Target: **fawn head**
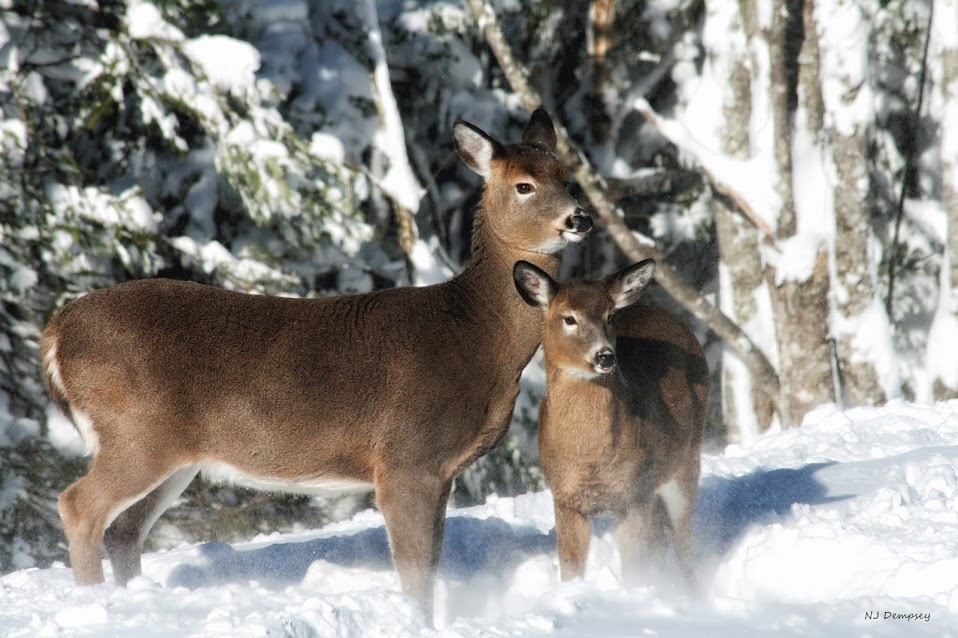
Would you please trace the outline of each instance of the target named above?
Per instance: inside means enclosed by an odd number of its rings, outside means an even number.
[[[543,309],[545,316],[543,343],[547,365],[581,378],[593,379],[611,372],[616,365],[615,338],[612,321],[614,313],[637,302],[651,281],[655,268],[655,260],[648,259],[625,268],[598,281],[572,280],[560,286],[546,273],[528,262],[520,261],[515,264],[513,274],[518,292],[529,305]]]
[[[519,144],[503,145],[475,126],[459,119],[454,126],[454,139],[457,152],[466,165],[486,180],[482,203],[486,217],[485,222],[495,236],[509,246],[552,255],[562,250],[567,244],[581,241],[592,228],[592,219],[567,191],[568,171],[555,154],[557,139],[552,122],[546,111],[540,108],[534,112]]]

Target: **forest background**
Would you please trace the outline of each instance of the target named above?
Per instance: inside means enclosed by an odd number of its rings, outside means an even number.
[[[517,140],[531,109],[544,104],[560,127],[560,151],[576,177],[571,187],[600,223],[586,246],[566,254],[563,276],[600,274],[648,256],[660,262],[652,299],[682,314],[706,345],[713,377],[709,445],[746,441],[769,429],[796,427],[817,404],[878,405],[895,398],[929,401],[958,396],[958,16],[956,0],[552,0],[547,1],[259,0],[1,0],[0,22],[0,572],[66,559],[55,498],[86,467],[78,437],[52,406],[41,383],[38,334],[57,307],[95,288],[145,276],[186,278],[242,291],[311,297],[442,281],[468,261],[472,214],[482,183],[456,160],[450,128],[461,117],[506,141]],[[282,497],[196,482],[148,541],[154,547],[202,539],[236,540],[273,529],[312,528],[368,505],[363,499]],[[543,488],[535,453],[536,408],[544,386],[538,357],[525,374],[510,436],[457,480],[457,504]]]

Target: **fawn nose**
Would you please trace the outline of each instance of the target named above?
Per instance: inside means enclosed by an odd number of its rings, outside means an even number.
[[[589,232],[592,228],[593,224],[591,216],[586,211],[578,206],[566,220],[565,224],[568,229],[574,232],[583,234]]]
[[[616,364],[616,355],[610,350],[606,349],[599,352],[596,357],[596,364],[599,369],[604,372],[607,372],[612,370]]]

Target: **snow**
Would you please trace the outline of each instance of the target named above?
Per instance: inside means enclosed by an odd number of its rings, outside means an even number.
[[[83,456],[85,449],[85,443],[77,434],[76,428],[56,406],[51,403],[46,411],[47,440],[63,455],[68,458],[73,458]]]
[[[872,2],[845,0],[825,0],[817,3],[815,7],[816,27],[820,38],[822,94],[825,105],[826,123],[831,125],[838,134],[848,137],[855,135],[860,128],[869,125],[874,117],[874,95],[869,84],[869,25],[867,15],[874,14],[877,9]]]
[[[146,232],[155,233],[162,218],[160,214],[153,211],[146,199],[141,195],[140,188],[135,186],[115,195],[93,186],[82,188],[72,185],[50,183],[45,190],[52,206],[59,214],[67,216],[72,213],[97,222],[109,227],[123,227]]]
[[[28,134],[26,125],[22,120],[14,119],[0,119],[0,148],[12,166],[22,166],[24,151],[27,145]]]
[[[319,158],[335,164],[341,164],[345,162],[346,152],[341,140],[332,135],[321,132],[314,132],[310,139],[310,152],[314,155]]]
[[[951,260],[958,258],[946,249],[942,262],[939,275],[939,297],[937,307],[928,334],[928,344],[934,344],[926,349],[924,375],[926,383],[921,386],[921,398],[927,399],[932,396],[933,388],[928,384],[933,384],[936,380],[951,388],[958,387],[958,365],[956,365],[953,353],[958,351],[958,295],[949,284]]]
[[[785,239],[779,239],[773,246],[767,245],[760,247],[765,263],[769,265],[774,269],[775,285],[780,286],[786,281],[804,282],[809,280],[813,273],[817,257],[823,241],[822,236],[817,233],[811,232],[804,233],[800,232]]]
[[[262,292],[262,282],[293,282],[293,277],[258,261],[241,255],[235,256],[222,244],[214,239],[201,244],[189,236],[181,236],[169,240],[170,245],[179,250],[187,263],[194,263],[208,273],[219,272],[224,278],[224,286],[231,289],[249,292]]]
[[[869,363],[874,366],[878,381],[885,395],[889,397],[898,397],[901,393],[901,383],[895,353],[892,347],[891,333],[892,329],[887,313],[881,299],[875,296],[859,314],[847,318],[833,311],[832,325],[835,336],[851,335],[852,354],[850,359],[851,363]]]
[[[958,400],[931,405],[895,402],[883,407],[842,410],[827,404],[808,414],[802,426],[703,456],[703,473],[694,523],[704,595],[698,600],[679,587],[674,565],[659,581],[631,589],[621,587],[611,524],[597,520],[585,579],[563,583],[558,580],[551,497],[547,491],[510,498],[490,497],[484,505],[449,511],[437,597],[437,629],[399,592],[381,515],[371,510],[316,531],[260,537],[233,547],[217,541],[145,555],[144,574],[122,589],[110,583],[91,587],[74,587],[68,568],[23,569],[0,578],[0,635],[9,636],[452,636],[584,636],[588,635],[835,636],[958,636]]]
[[[423,286],[439,283],[450,279],[454,274],[451,269],[438,260],[436,256],[439,250],[437,237],[431,237],[428,241],[420,238],[416,239],[409,256],[415,270],[414,285]]]
[[[936,18],[933,22],[932,27],[933,33],[932,37],[936,44],[941,50],[952,49],[958,49],[958,21],[949,18],[953,18],[958,12],[958,2],[955,0],[936,0],[934,3],[934,10],[936,14]]]
[[[256,49],[248,43],[224,35],[204,35],[185,42],[183,49],[193,62],[200,66],[208,80],[219,89],[240,96],[244,96],[255,91],[255,73],[260,65],[260,56]]]
[[[131,38],[136,39],[160,38],[172,41],[182,41],[184,37],[183,33],[178,29],[164,20],[159,10],[154,4],[147,2],[132,2],[127,12],[126,19],[127,32]]]

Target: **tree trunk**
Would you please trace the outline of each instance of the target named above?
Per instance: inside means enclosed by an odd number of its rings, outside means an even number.
[[[875,268],[878,261],[872,247],[877,246],[869,221],[870,202],[869,191],[867,129],[872,117],[872,96],[865,72],[868,62],[868,22],[859,3],[848,0],[819,0],[815,12],[823,79],[834,89],[824,93],[825,120],[832,142],[834,169],[833,193],[835,222],[833,295],[835,315],[832,327],[836,337],[845,397],[851,405],[874,405],[886,401],[890,388],[884,388],[879,378],[878,367],[883,369],[885,385],[896,386],[888,316],[878,296]]]
[[[941,172],[942,179],[941,198],[946,218],[943,256],[940,276],[938,306],[929,332],[926,356],[926,370],[929,378],[932,399],[943,400],[958,397],[958,367],[954,359],[954,347],[958,342],[958,130],[954,123],[954,117],[958,112],[958,33],[947,29],[946,21],[958,13],[958,0],[935,0],[933,7],[935,22],[932,23],[932,59],[940,60],[940,64],[932,66],[933,105],[938,111]]]
[[[606,102],[605,93],[609,84],[609,65],[606,59],[607,53],[613,44],[615,23],[615,0],[593,0],[588,19],[587,42],[589,55],[590,87],[586,100],[588,116],[590,145],[593,161],[603,170],[608,170],[614,158],[614,144],[610,139],[611,120]],[[586,239],[584,257],[588,259],[587,266],[588,271],[596,271],[609,262],[609,241],[605,233],[597,228]]]
[[[719,292],[722,311],[740,325],[747,326],[761,318],[756,301],[758,295],[768,295],[762,276],[762,267],[759,249],[758,232],[724,201],[716,199],[713,205],[720,260]],[[758,435],[770,425],[774,411],[772,401],[754,386],[748,369],[734,352],[724,351],[722,367],[722,399],[723,413],[729,442],[745,442]]]
[[[752,98],[747,46],[739,47],[728,44],[745,42],[746,38],[740,16],[723,0],[712,0],[708,5],[703,40],[708,58],[715,68],[717,82],[725,81],[725,94],[722,108],[723,124],[718,132],[722,152],[732,158],[746,160],[750,153],[749,128]],[[741,326],[753,326],[762,319],[757,306],[757,297],[769,295],[763,277],[758,232],[726,197],[714,197],[713,206],[720,263],[719,294],[722,311]],[[752,439],[769,426],[773,415],[772,403],[754,387],[748,370],[734,353],[727,350],[723,353],[721,396],[726,435],[729,442],[743,442]],[[713,43],[713,34],[722,39]]]
[[[615,4],[614,0],[594,0],[590,17],[590,34],[591,86],[589,100],[589,123],[591,135],[594,143],[601,145],[608,142],[611,122],[604,99],[604,91],[609,79],[606,58],[607,53],[613,44]]]
[[[772,22],[765,34],[769,55],[768,95],[773,124],[773,153],[776,169],[776,190],[781,200],[773,250],[780,254],[780,264],[770,263],[766,270],[777,336],[783,425],[787,427],[799,425],[806,413],[816,406],[833,399],[830,351],[828,345],[828,255],[822,239],[814,229],[805,228],[797,218],[794,185],[795,174],[793,164],[794,140],[790,96],[796,88],[790,66],[796,62],[789,54],[788,45],[795,36],[792,30],[799,26],[792,19],[789,9],[795,9],[794,4],[775,0],[772,7]],[[805,272],[795,273],[793,266],[795,252],[808,242],[816,243],[814,259]]]
[[[865,130],[862,126],[849,136],[833,131],[833,147],[835,167],[834,193],[836,230],[835,237],[835,267],[837,279],[836,308],[840,317],[836,332],[839,358],[847,401],[852,405],[872,405],[883,402],[887,397],[879,382],[877,371],[865,349],[876,345],[869,343],[856,344],[856,338],[864,324],[878,322],[888,325],[884,306],[878,302],[869,246],[872,240],[868,218],[866,148]]]

